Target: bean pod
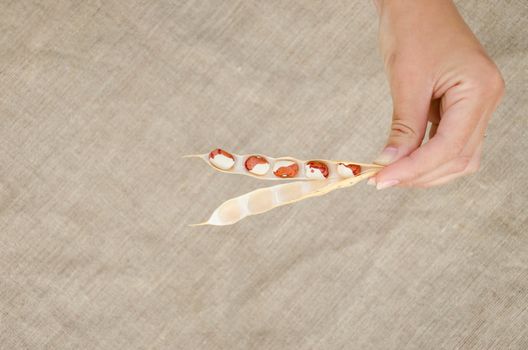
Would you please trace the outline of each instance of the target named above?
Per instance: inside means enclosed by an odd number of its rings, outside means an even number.
[[[248,216],[263,213],[272,209],[308,198],[322,195],[337,189],[351,186],[374,175],[383,168],[379,165],[343,161],[323,160],[301,160],[290,157],[281,157],[277,158],[256,154],[249,154],[243,155],[233,154],[221,149],[216,149],[206,154],[192,155],[184,157],[196,157],[202,159],[215,170],[226,173],[246,175],[266,180],[302,180],[260,189],[245,194],[227,201],[218,207],[206,222],[190,226],[205,225],[231,225]]]
[[[246,175],[266,180],[308,180],[343,179],[357,176],[363,172],[372,169],[380,169],[382,166],[375,164],[369,164],[341,161],[316,159],[314,160],[301,160],[291,157],[282,157],[276,158],[258,154],[252,154],[240,155],[228,152],[221,149],[215,149],[209,153],[203,154],[184,156],[187,157],[195,157],[203,160],[215,170],[226,173]]]
[[[246,217],[263,213],[278,207],[300,201],[315,196],[320,196],[340,188],[352,186],[361,181],[376,174],[380,169],[373,169],[355,177],[344,179],[337,179],[318,181],[298,181],[259,189],[229,200],[220,205],[212,214],[206,222],[199,224],[192,225],[190,226],[211,225],[221,226],[234,224]]]

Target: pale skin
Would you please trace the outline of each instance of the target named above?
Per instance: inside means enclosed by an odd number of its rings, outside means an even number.
[[[389,137],[384,150],[375,162],[387,166],[368,182],[380,189],[396,186],[403,187],[430,187],[444,184],[456,178],[476,172],[479,168],[485,132],[489,121],[504,93],[505,85],[499,70],[462,18],[451,0],[374,0],[379,16],[379,44],[390,87],[393,104],[392,124]],[[432,124],[427,142],[423,143],[428,122]]]

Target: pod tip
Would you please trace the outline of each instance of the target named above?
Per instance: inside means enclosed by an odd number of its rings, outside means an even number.
[[[202,156],[200,155],[183,155],[182,158],[199,158]]]
[[[189,224],[188,226],[190,227],[194,227],[208,225],[208,222],[201,222],[203,223],[193,224]]]

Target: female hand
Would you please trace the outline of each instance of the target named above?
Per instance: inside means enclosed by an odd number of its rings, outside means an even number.
[[[504,92],[504,83],[499,71],[459,14],[451,0],[424,0],[416,1],[394,0],[377,0],[376,4],[380,15],[379,36],[382,56],[389,81],[393,103],[393,111],[390,135],[384,150],[375,162],[379,164],[388,165],[371,180],[380,189],[396,185],[408,187],[428,187],[442,184],[460,176],[472,173],[478,170],[486,127]],[[432,123],[427,143],[422,145],[428,121]]]

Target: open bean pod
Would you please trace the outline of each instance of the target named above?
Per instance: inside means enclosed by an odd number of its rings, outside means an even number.
[[[215,149],[211,153],[183,156],[186,157],[194,157],[202,159],[215,170],[226,173],[246,175],[265,180],[327,180],[352,178],[368,170],[375,169],[381,169],[382,166],[375,164],[370,164],[342,161],[314,159],[315,160],[301,160],[291,157],[283,157],[275,158],[263,155],[253,154],[240,155],[230,153],[221,149]]]
[[[363,180],[375,175],[381,168],[369,169],[363,173],[351,178],[341,179],[333,178],[328,180],[310,181],[298,181],[264,188],[253,191],[226,201],[217,208],[206,222],[199,224],[192,225],[190,226],[209,225],[230,225],[235,223],[248,216],[259,214],[263,213],[278,207],[300,201],[311,197],[323,195],[337,189],[352,186]]]

